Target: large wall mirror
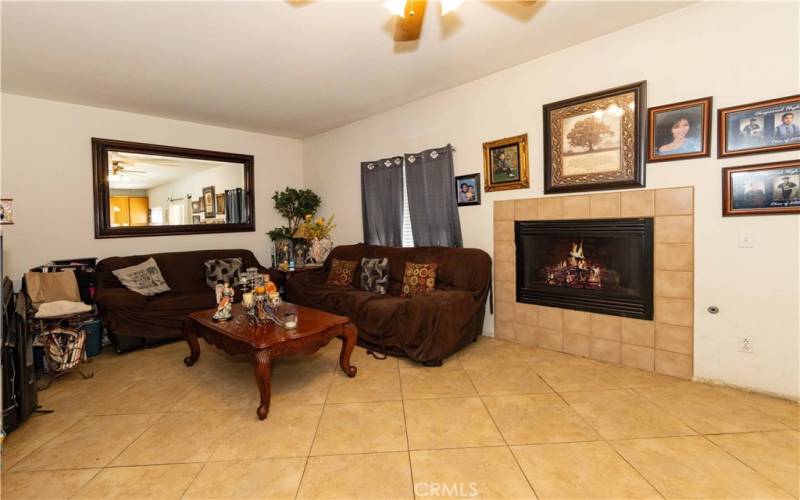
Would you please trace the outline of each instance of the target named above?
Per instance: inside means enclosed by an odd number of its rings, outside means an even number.
[[[112,140],[92,138],[94,178],[95,238],[105,238],[245,231],[254,231],[253,156]]]

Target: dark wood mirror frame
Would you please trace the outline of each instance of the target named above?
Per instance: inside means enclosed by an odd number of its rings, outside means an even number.
[[[92,138],[94,197],[95,239],[110,238],[215,233],[255,231],[254,191],[254,156],[247,155],[123,141],[96,138]],[[244,165],[244,200],[242,211],[247,222],[242,223],[169,225],[161,226],[138,226],[112,227],[109,215],[110,195],[108,176],[108,151],[147,154],[213,161],[240,163]]]

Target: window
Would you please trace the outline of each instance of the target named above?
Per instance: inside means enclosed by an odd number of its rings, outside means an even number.
[[[408,194],[405,171],[405,167],[403,167],[404,174],[403,191],[403,209],[402,232],[402,247],[414,247],[414,243],[412,229],[409,207],[408,206]]]

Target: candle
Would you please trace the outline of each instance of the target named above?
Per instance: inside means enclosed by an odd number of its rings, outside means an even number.
[[[248,308],[252,307],[254,303],[254,297],[252,292],[249,292],[242,295],[243,305]]]

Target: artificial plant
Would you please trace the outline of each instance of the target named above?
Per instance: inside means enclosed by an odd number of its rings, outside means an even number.
[[[275,192],[272,198],[274,202],[275,209],[288,221],[288,226],[283,226],[277,227],[266,233],[273,241],[283,238],[292,238],[301,223],[307,215],[314,216],[321,203],[321,198],[311,190],[307,189],[297,189],[288,187],[284,190]]]

